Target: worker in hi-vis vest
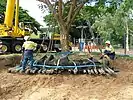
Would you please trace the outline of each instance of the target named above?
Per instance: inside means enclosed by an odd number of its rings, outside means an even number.
[[[25,41],[22,47],[23,49],[23,54],[22,67],[22,71],[26,71],[25,70],[27,63],[27,62],[30,63],[30,68],[32,71],[33,67],[33,62],[34,64],[33,56],[33,52],[35,48],[36,50],[37,44],[31,41],[30,40],[30,36],[25,36],[24,39]]]
[[[113,47],[110,42],[111,41],[107,41],[105,42],[106,46],[104,51],[104,55],[107,55],[110,59],[114,60],[115,56],[115,51]]]

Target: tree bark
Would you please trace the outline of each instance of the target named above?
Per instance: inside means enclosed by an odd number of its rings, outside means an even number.
[[[60,39],[62,51],[67,52],[65,51],[69,51],[69,30],[66,28],[61,28],[60,33]]]

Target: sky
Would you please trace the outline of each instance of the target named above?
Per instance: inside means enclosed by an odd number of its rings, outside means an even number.
[[[38,21],[41,25],[46,26],[45,22],[43,22],[43,18],[46,14],[41,12],[41,11],[38,6],[39,2],[35,0],[20,0],[20,6],[24,9],[29,11],[28,14],[34,18],[37,20],[35,21]]]

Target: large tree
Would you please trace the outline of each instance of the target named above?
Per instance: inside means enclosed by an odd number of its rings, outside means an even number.
[[[37,1],[43,2],[43,7],[47,8],[48,8],[48,9],[54,17],[56,20],[59,26],[60,30],[60,36],[61,46],[63,51],[67,51],[69,50],[68,45],[69,35],[71,26],[76,16],[80,10],[88,0],[39,0]],[[41,8],[43,9],[45,8]]]
[[[84,30],[85,31],[84,33],[87,38],[91,38],[93,35],[94,37],[98,36],[97,32],[94,32],[98,30],[93,30],[92,32],[91,25],[93,25],[95,22],[95,20],[100,19],[102,18],[100,17],[107,15],[109,13],[111,15],[113,15],[115,12],[117,8],[120,4],[123,1],[121,0],[97,0],[99,1],[94,0],[92,1],[91,1],[85,4],[76,17],[74,23],[72,23],[76,26],[79,26],[84,25],[89,27]],[[51,14],[48,14],[48,15],[44,17],[44,21],[49,25],[55,26],[55,23],[57,26],[56,22],[57,23],[53,17],[53,14],[49,13]],[[70,33],[71,33],[70,35],[77,38],[80,38],[80,29],[77,30],[76,27],[72,27]],[[64,12],[68,12],[70,10],[66,7],[68,6],[65,6],[65,10],[67,10]]]

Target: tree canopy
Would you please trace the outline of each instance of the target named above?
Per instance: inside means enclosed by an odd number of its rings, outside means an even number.
[[[88,26],[87,30],[86,28],[85,30],[87,34],[86,33],[87,38],[91,38],[91,35],[94,33],[90,33],[93,31],[90,32],[90,28],[89,27],[91,27],[91,26],[95,21],[98,17],[99,18],[107,13],[113,14],[116,10],[117,8],[117,4],[120,4],[118,3],[122,0],[117,0],[117,2],[115,0],[111,0],[109,1],[111,2],[106,2],[109,0],[89,0],[89,3],[87,0],[86,2],[82,9],[81,10],[77,15],[75,19],[72,24],[75,24],[73,25],[78,26],[83,25]],[[47,23],[49,24],[47,25],[52,25],[54,26],[57,21],[56,22],[52,15],[52,13],[50,13],[50,14],[44,17],[44,21]],[[71,35],[79,38],[80,32],[78,28],[78,30],[74,28],[71,27]],[[65,13],[66,15],[69,11],[69,5],[65,6],[64,7]],[[107,4],[108,3],[109,3],[110,6],[106,6]],[[80,0],[80,2],[85,2],[82,0]],[[77,34],[75,35],[74,35],[75,33]],[[77,35],[78,32],[79,35]]]
[[[106,38],[104,39],[109,39],[113,41],[111,42],[118,43],[124,43],[124,39],[123,41],[124,36],[127,32],[127,26],[131,31],[133,26],[132,25],[133,20],[132,17],[132,9],[133,1],[131,0],[132,1],[128,0],[124,0],[123,2],[122,0],[120,4],[119,2],[119,6],[116,2],[117,6],[116,4],[117,8],[116,6],[117,9],[113,11],[113,14],[112,12],[108,12],[104,14],[104,15],[100,17],[96,17],[95,22],[93,24],[93,28],[100,34]]]
[[[117,43],[123,43],[124,41],[123,42],[124,35],[127,31],[127,25],[129,29],[129,33],[133,32],[133,28],[132,24],[133,20],[132,17],[133,19],[133,0],[91,0],[91,1],[86,3],[77,15],[73,23],[73,24],[77,26],[82,24],[86,25],[88,24],[84,24],[84,22],[88,22],[93,31],[95,37],[99,36],[104,37],[105,40],[110,39],[112,42]],[[54,24],[52,23],[57,21],[53,21],[52,14],[48,14],[44,19],[45,21],[46,22],[51,25]],[[67,9],[71,6],[67,5],[69,6],[65,6],[65,13],[68,13],[69,11],[69,9]],[[77,33],[76,29],[73,29],[72,32],[72,36],[73,34],[74,36],[75,32],[77,37]],[[88,34],[91,34],[91,32],[88,32]],[[89,29],[90,28],[86,29],[89,30]]]
[[[79,12],[86,2],[88,2],[88,0],[37,0],[43,3],[42,4],[40,7],[42,10],[47,8],[50,12],[54,18],[57,22],[59,27],[60,32],[60,36],[61,46],[63,51],[68,51],[69,49],[69,41],[68,43],[70,31],[72,24],[74,21],[76,16]]]

